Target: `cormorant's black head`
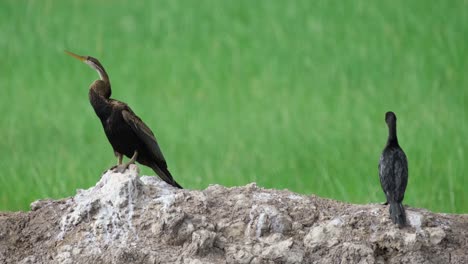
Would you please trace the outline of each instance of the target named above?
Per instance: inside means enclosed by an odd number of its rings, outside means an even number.
[[[395,114],[392,112],[390,111],[385,114],[385,120],[387,124],[395,124],[397,119]]]

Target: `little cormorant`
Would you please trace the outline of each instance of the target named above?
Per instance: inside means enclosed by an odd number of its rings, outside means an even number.
[[[399,145],[397,137],[396,124],[397,119],[395,114],[392,112],[387,112],[385,116],[385,120],[388,126],[389,134],[386,145],[380,158],[379,165],[379,176],[382,188],[385,194],[389,207],[390,217],[393,223],[401,227],[406,224],[406,216],[402,201],[403,201],[408,179],[408,168],[406,155]]]

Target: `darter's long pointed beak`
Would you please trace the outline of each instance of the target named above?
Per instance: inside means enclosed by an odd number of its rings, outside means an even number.
[[[81,56],[65,50],[65,53],[83,62],[87,61],[86,60],[86,57],[85,56]]]

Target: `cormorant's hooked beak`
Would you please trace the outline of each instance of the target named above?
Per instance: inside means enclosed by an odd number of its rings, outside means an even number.
[[[86,62],[87,61],[87,57],[85,56],[81,56],[73,53],[69,51],[65,50],[65,53],[83,62]]]

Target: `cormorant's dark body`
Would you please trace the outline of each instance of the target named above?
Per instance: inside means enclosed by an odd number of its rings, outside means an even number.
[[[153,133],[146,125],[130,108],[127,104],[111,98],[111,86],[108,76],[103,67],[96,58],[85,56],[81,56],[68,52],[66,53],[86,63],[98,71],[101,79],[93,82],[89,90],[89,98],[90,102],[102,124],[106,135],[116,154],[119,158],[120,164],[122,155],[132,158],[136,153],[136,161],[153,169],[162,180],[175,187],[182,188],[173,178],[167,168],[166,162]]]
[[[408,168],[406,155],[399,146],[396,131],[396,115],[392,112],[386,112],[386,122],[389,128],[389,134],[386,146],[384,149],[379,162],[379,175],[382,188],[386,196],[387,202],[389,205],[390,216],[393,222],[401,227],[406,224],[406,216],[402,201],[403,201],[408,179]]]

